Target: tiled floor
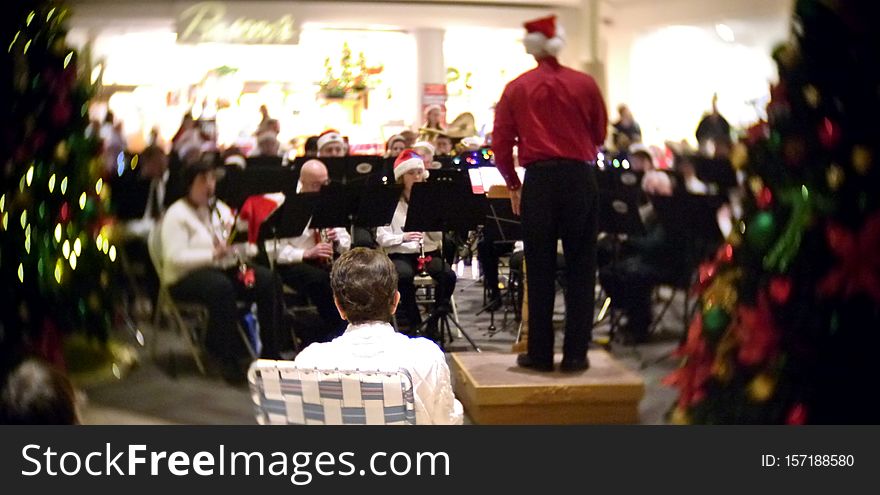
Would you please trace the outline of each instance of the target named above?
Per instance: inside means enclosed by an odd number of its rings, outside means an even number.
[[[169,352],[161,352],[158,362],[152,360],[147,352],[141,352],[139,364],[119,380],[88,387],[84,391],[81,410],[84,422],[90,424],[254,424],[249,393],[246,386],[232,387],[218,378],[201,376],[180,343],[174,343],[170,332],[163,332],[162,350],[169,343],[179,351],[173,360],[168,360]],[[679,303],[672,305],[661,326],[661,330],[651,341],[636,348],[614,343],[611,353],[625,365],[641,374],[645,380],[646,394],[640,405],[640,419],[643,424],[662,424],[676,393],[660,383],[661,379],[676,367],[677,361],[669,355],[677,344],[682,328]],[[476,281],[463,277],[459,281],[455,296],[461,325],[483,350],[509,352],[516,337],[517,325],[510,317],[506,328],[502,328],[500,313],[496,321],[497,331],[491,336],[488,331],[489,317],[487,313],[476,316],[482,305],[482,289]],[[457,338],[448,346],[447,351],[472,350],[465,339]],[[561,324],[564,316],[561,293],[557,293],[556,321]],[[595,338],[600,339],[607,335],[608,324],[602,321],[595,329]],[[147,323],[140,327],[148,343],[153,331]],[[561,345],[561,332],[556,341]]]

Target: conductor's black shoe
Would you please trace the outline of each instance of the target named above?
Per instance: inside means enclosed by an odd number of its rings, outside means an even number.
[[[532,358],[526,353],[522,353],[517,356],[517,365],[520,367],[546,372],[552,372],[554,368],[552,361],[546,362],[540,362]]]
[[[582,359],[571,359],[563,358],[560,364],[560,371],[568,373],[580,372],[589,369],[590,365],[589,360],[586,356]]]

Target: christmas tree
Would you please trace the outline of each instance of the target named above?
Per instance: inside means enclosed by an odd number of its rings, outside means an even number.
[[[874,404],[873,389],[880,378],[877,355],[880,350],[880,165],[880,39],[874,26],[878,20],[876,2],[797,0],[793,19],[791,40],[773,53],[779,69],[779,82],[771,90],[767,121],[751,127],[733,163],[748,173],[743,219],[714,259],[700,268],[701,310],[694,319],[682,348],[683,365],[666,379],[681,392],[671,418],[680,423],[879,423],[880,411]]]
[[[105,182],[99,137],[89,131],[88,105],[95,89],[88,79],[90,68],[66,42],[66,23],[71,11],[60,1],[19,1],[6,5],[10,11],[3,19],[2,85],[0,92],[0,213],[3,222],[0,231],[0,348],[8,359],[24,351],[36,352],[61,365],[61,335],[77,331],[101,339],[106,338],[112,323],[114,300],[112,287],[117,249],[112,243],[107,212],[109,189]]]

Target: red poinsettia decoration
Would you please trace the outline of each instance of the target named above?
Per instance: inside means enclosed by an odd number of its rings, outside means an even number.
[[[678,405],[684,409],[705,399],[706,393],[703,387],[712,375],[712,367],[715,357],[702,335],[702,320],[701,315],[697,314],[689,329],[686,341],[675,354],[680,357],[686,357],[687,361],[683,366],[662,379],[665,385],[675,387],[680,390]]]
[[[738,342],[739,351],[737,356],[740,363],[746,366],[751,366],[763,363],[775,356],[778,350],[779,340],[779,332],[776,327],[766,292],[759,293],[757,307],[741,306],[737,309],[737,318],[733,328]]]
[[[432,256],[428,255],[423,257],[420,256],[417,261],[418,270],[423,273],[427,270],[427,266],[432,260]]]
[[[854,233],[837,224],[831,223],[826,227],[826,235],[829,247],[838,259],[838,264],[832,268],[818,286],[818,293],[825,298],[840,296],[848,298],[860,293],[866,294],[876,303],[880,303],[880,213],[874,213],[865,223],[861,231]]]

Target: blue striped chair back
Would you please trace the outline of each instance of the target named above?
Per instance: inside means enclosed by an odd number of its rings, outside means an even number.
[[[248,377],[257,423],[262,424],[335,425],[416,425],[412,377],[408,370],[402,368],[394,372],[373,370],[369,371],[325,370],[298,367],[291,361],[257,360],[250,367]]]

